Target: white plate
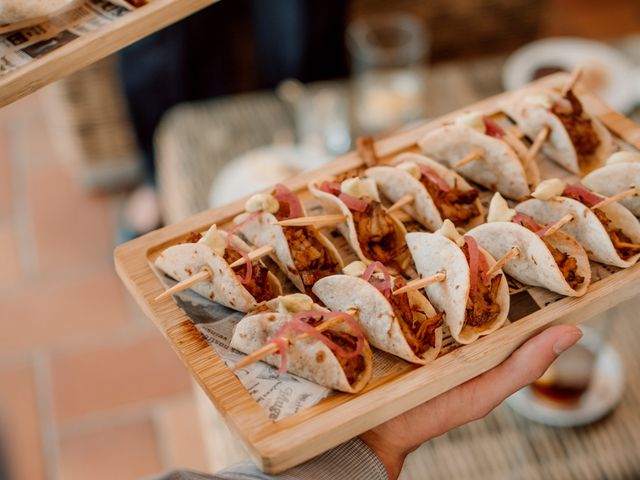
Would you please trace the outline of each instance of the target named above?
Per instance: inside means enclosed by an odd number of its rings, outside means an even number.
[[[549,403],[535,396],[530,387],[526,387],[517,392],[506,400],[507,405],[524,417],[535,422],[556,427],[572,427],[585,425],[599,420],[611,411],[620,401],[624,388],[624,369],[618,353],[609,345],[605,345],[597,356],[592,379],[589,389],[585,392],[576,408],[555,408]],[[599,341],[593,332],[584,328],[584,337],[579,341],[581,345],[595,352],[597,348]]]
[[[244,196],[270,187],[275,184],[304,171],[317,168],[328,162],[332,158],[323,151],[308,145],[281,144],[261,147],[251,150],[232,160],[220,170],[211,185],[209,195],[209,205],[213,208],[236,200]]]
[[[560,67],[567,71],[571,71],[579,65],[584,66],[587,74],[593,77],[595,71],[601,78],[601,87],[596,90],[613,108],[624,113],[631,111],[640,99],[640,76],[638,68],[633,66],[630,61],[615,49],[599,42],[578,38],[567,37],[563,38],[549,38],[533,42],[519,49],[510,56],[503,67],[503,85],[505,89],[512,90],[519,88],[530,82],[537,69],[546,66],[555,66]]]

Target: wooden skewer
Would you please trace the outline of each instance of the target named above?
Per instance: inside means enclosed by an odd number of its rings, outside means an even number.
[[[413,195],[409,194],[404,196],[397,201],[387,209],[387,213],[391,213],[413,203],[415,201],[415,197]]]
[[[504,139],[513,149],[522,160],[524,165],[527,166],[524,162],[528,157],[528,150],[525,144],[515,135],[510,131],[506,129]]]
[[[550,226],[547,230],[542,236],[547,236],[552,234],[556,232],[566,224],[570,222],[575,218],[573,213],[568,213],[556,222]]]
[[[506,128],[506,133],[512,135],[517,138],[520,139],[524,137],[524,133],[520,127],[516,125],[515,125],[511,127],[507,129]]]
[[[627,197],[640,195],[640,190],[636,187],[627,190],[619,193],[613,196],[604,199],[591,207],[589,207],[593,210],[604,207],[611,204],[619,201]]]
[[[580,79],[582,75],[584,70],[582,66],[579,66],[574,69],[570,78],[563,88],[562,91],[562,96],[566,96],[568,92],[572,90],[576,84]]]
[[[504,255],[499,259],[496,262],[486,273],[486,277],[489,279],[493,278],[504,265],[513,259],[519,256],[522,253],[518,247],[514,246]]]
[[[446,278],[446,274],[443,270],[443,272],[439,272],[431,276],[424,278],[419,278],[409,282],[404,286],[392,292],[393,295],[398,295],[410,291],[414,290],[418,290],[434,283],[443,282]]]
[[[324,226],[342,223],[346,221],[346,217],[341,214],[329,214],[327,215],[322,215],[296,218],[279,221],[275,224],[282,226],[308,226],[310,225],[318,227],[320,223]]]
[[[452,168],[457,169],[480,158],[484,155],[484,152],[483,152],[479,150],[475,150],[457,162]]]
[[[194,285],[207,279],[212,277],[212,273],[209,269],[205,268],[199,272],[181,281],[170,288],[155,298],[155,301],[160,301],[172,296],[182,291],[186,290]]]
[[[528,165],[535,157],[542,146],[546,140],[551,131],[550,126],[545,126],[536,136],[533,143],[529,149],[524,159],[524,165]]]
[[[261,247],[247,253],[249,261],[253,262],[255,260],[261,258],[274,252],[274,247],[270,245],[266,245]],[[228,265],[232,268],[234,268],[245,264],[247,261],[245,257],[243,257]]]
[[[622,248],[640,248],[640,244],[631,243],[625,242],[619,242],[614,246]]]
[[[269,342],[245,357],[234,366],[233,371],[236,371],[258,361],[262,360],[268,356],[277,352],[279,347],[276,343]],[[337,317],[330,319],[315,327],[320,332],[324,331],[344,321],[344,319],[340,317]],[[306,333],[295,337],[291,340],[298,340],[306,338],[310,336],[310,334]],[[352,314],[353,310],[349,310],[347,313]]]
[[[361,136],[356,139],[356,142],[358,155],[362,158],[365,165],[369,167],[377,165],[379,162],[375,149],[373,137],[369,136]]]

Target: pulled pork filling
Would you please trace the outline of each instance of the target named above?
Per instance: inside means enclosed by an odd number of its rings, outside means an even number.
[[[186,238],[183,243],[197,243],[202,237],[201,233],[195,232],[190,232]]]
[[[620,257],[624,260],[626,260],[640,252],[640,247],[636,246],[634,243],[621,229],[615,228],[610,225],[611,221],[607,216],[603,210],[597,208],[593,211],[602,224],[609,236]]]
[[[476,189],[462,190],[456,186],[447,191],[442,190],[438,184],[432,181],[427,176],[422,175],[420,179],[421,183],[425,186],[433,200],[442,218],[451,220],[457,227],[465,224],[473,218],[478,216],[480,213],[474,202],[478,197],[478,192]]]
[[[542,239],[545,244],[551,253],[565,279],[571,288],[575,290],[584,282],[584,277],[577,274],[577,262],[575,258],[561,251],[549,244],[546,240]]]
[[[393,261],[407,249],[406,243],[402,242],[398,237],[394,223],[389,214],[386,213],[380,202],[369,200],[366,210],[362,212],[351,210],[356,228],[357,235],[360,246],[365,256],[370,259],[386,264]]]
[[[355,383],[365,368],[365,361],[363,355],[357,355],[351,358],[345,358],[340,355],[335,355],[345,373],[347,379],[350,385]],[[352,351],[356,349],[357,341],[356,337],[345,332],[326,330],[322,334],[347,351]]]
[[[252,265],[252,275],[250,281],[243,285],[247,290],[255,299],[257,302],[261,302],[269,300],[275,297],[271,284],[267,277],[269,270],[256,261]],[[239,253],[227,247],[225,250],[224,259],[229,264],[234,262],[242,257]],[[246,270],[246,265],[241,265],[234,270],[237,275],[244,277]]]
[[[501,310],[500,306],[497,302],[497,297],[502,275],[497,275],[492,278],[487,286],[482,280],[482,275],[478,272],[478,278],[476,282],[476,288],[470,292],[466,307],[465,325],[476,327],[480,327],[491,323],[496,320]],[[468,263],[470,259],[469,256],[468,246],[465,244],[462,248]]]
[[[553,246],[546,240],[542,237],[540,237],[552,255],[562,274],[571,288],[576,289],[584,282],[584,277],[577,274],[577,270],[578,266],[575,257],[561,251]],[[521,225],[530,230],[536,232],[528,225],[524,223]]]
[[[365,360],[362,353],[351,358],[345,358],[339,355],[335,355],[345,373],[347,379],[350,385],[353,385],[364,371],[365,367]],[[345,332],[328,329],[322,332],[323,335],[336,344],[349,352],[355,351],[357,346],[357,337]],[[321,316],[317,319],[311,319],[307,322],[315,328],[325,320]]]
[[[411,307],[407,292],[399,295],[390,295],[389,300],[397,317],[402,331],[411,349],[418,356],[420,356],[430,347],[434,348],[436,343],[435,334],[436,329],[441,326],[445,314],[441,312],[430,318],[421,309],[416,306]],[[400,288],[406,284],[401,278],[397,277],[394,282],[394,288]]]
[[[569,103],[563,102],[559,102],[554,105],[551,110],[561,121],[568,133],[578,155],[579,162],[583,163],[587,157],[593,154],[600,144],[600,140],[593,127],[591,119],[586,116],[581,103],[570,89],[564,99]]]
[[[295,266],[301,276],[305,288],[309,289],[314,285],[316,281],[326,276],[337,273],[338,264],[329,251],[320,241],[317,233],[313,227],[282,227],[289,246]]]

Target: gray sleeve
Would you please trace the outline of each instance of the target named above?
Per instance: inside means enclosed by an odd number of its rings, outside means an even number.
[[[193,472],[183,471],[173,472],[157,480],[333,480],[343,478],[353,480],[388,480],[387,473],[382,463],[367,445],[358,438],[354,438],[296,467],[290,469],[278,475],[269,475],[262,472],[250,462],[241,463],[212,475],[201,474]]]

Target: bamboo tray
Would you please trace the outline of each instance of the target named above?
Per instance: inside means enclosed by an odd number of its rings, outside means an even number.
[[[85,34],[28,63],[5,75],[0,77],[0,108],[52,82],[62,78],[111,54],[144,37],[169,25],[217,1],[218,0],[150,0],[148,4],[138,8],[91,32]]]
[[[120,277],[139,304],[162,332],[230,427],[243,442],[255,463],[266,472],[277,473],[300,463],[472,378],[499,364],[526,340],[552,323],[580,323],[640,293],[640,264],[613,274],[592,284],[582,298],[563,298],[519,319],[488,336],[442,355],[429,365],[409,369],[377,379],[358,395],[338,394],[326,398],[316,405],[277,422],[272,421],[199,332],[184,312],[171,298],[157,303],[153,299],[165,289],[150,267],[153,256],[171,244],[179,242],[188,232],[204,230],[213,223],[224,224],[243,211],[244,199],[222,207],[202,212],[177,224],[171,225],[120,246],[115,250],[115,264]],[[586,93],[580,96],[594,114],[620,139],[640,149],[640,127],[611,109],[594,95]],[[413,129],[377,141],[375,147],[382,162],[403,151],[416,150],[416,142],[428,131],[453,118],[458,111]],[[306,183],[317,177],[340,173],[361,166],[363,162],[356,153],[350,153],[331,162],[322,169],[300,175],[284,183],[304,199]],[[483,101],[467,108],[490,111],[512,94],[506,93]],[[547,86],[556,85],[566,79],[566,75],[560,74],[535,82]]]

